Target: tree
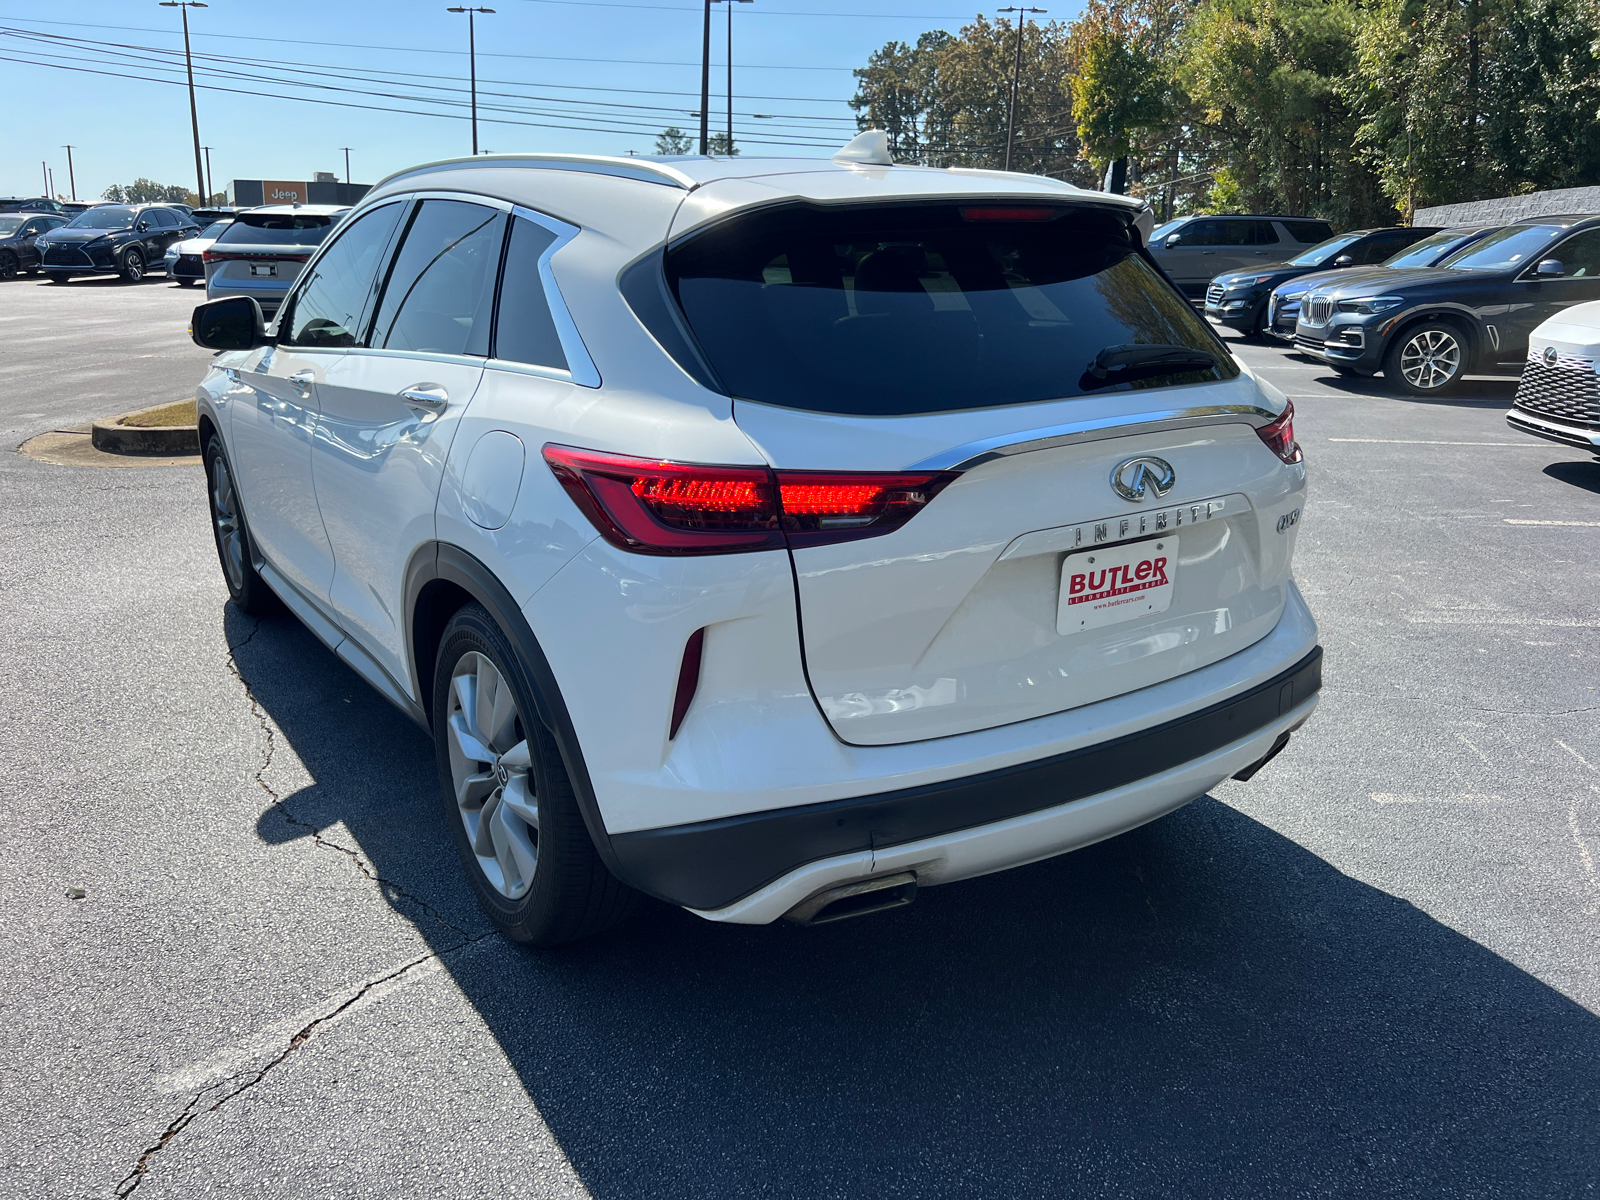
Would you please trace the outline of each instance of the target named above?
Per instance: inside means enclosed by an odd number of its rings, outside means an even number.
[[[715,156],[730,157],[739,155],[739,151],[736,144],[730,140],[728,134],[724,132],[711,134],[709,140],[709,153]]]
[[[143,203],[174,202],[195,205],[199,203],[198,198],[191,191],[180,185],[162,185],[141,176],[128,185],[112,185],[103,192],[102,198],[118,203],[136,204]]]
[[[1017,43],[1015,27],[1005,21],[991,23],[981,16],[955,36],[940,32],[924,34],[914,47],[891,41],[872,56],[866,68],[856,69],[857,93],[850,103],[856,109],[859,129],[884,128],[896,159],[940,166],[998,168],[1003,164],[1012,74]],[[1091,174],[1079,157],[1079,146],[1066,81],[1065,27],[1059,23],[1029,24],[1024,35],[1013,168],[1092,185]]]
[[[678,127],[670,126],[655,138],[656,153],[665,156],[677,156],[691,154],[693,146],[693,139]]]
[[[1128,157],[1139,147],[1141,135],[1170,127],[1173,110],[1171,65],[1162,49],[1172,30],[1161,28],[1159,17],[1172,15],[1169,9],[1158,9],[1155,14],[1139,11],[1129,4],[1092,0],[1081,17],[1072,24],[1068,39],[1072,112],[1085,155],[1100,172],[1113,167],[1110,191],[1124,192]]]

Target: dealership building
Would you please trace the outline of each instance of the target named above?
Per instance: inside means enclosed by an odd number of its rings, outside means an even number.
[[[307,204],[354,205],[373,185],[342,183],[330,172],[317,172],[311,181],[256,180],[233,179],[226,188],[226,203],[230,206],[249,207],[278,204]]]

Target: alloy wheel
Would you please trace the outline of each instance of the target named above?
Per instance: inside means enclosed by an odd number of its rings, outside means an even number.
[[[123,271],[124,277],[130,282],[139,282],[144,273],[143,257],[135,251],[130,251],[125,255]]]
[[[15,255],[8,251],[0,253],[0,279],[14,279],[18,273],[18,262]]]
[[[233,590],[237,593],[245,586],[245,552],[244,537],[235,491],[226,459],[218,455],[212,462],[212,516],[223,563]]]
[[[507,899],[520,899],[531,887],[537,865],[540,817],[531,770],[531,755],[524,724],[507,680],[487,656],[472,650],[458,660],[452,672],[447,719],[449,758],[457,808],[479,867],[493,888]]]
[[[1441,387],[1453,380],[1461,367],[1461,348],[1458,340],[1444,329],[1429,328],[1420,331],[1403,345],[1400,357],[1400,371],[1406,382],[1419,390],[1433,390]]]

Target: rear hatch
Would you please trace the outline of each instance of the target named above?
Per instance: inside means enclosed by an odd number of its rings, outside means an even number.
[[[260,296],[287,291],[337,220],[335,215],[308,213],[245,213],[239,214],[202,256],[208,270],[208,280],[225,287]]]
[[[1261,392],[1141,253],[1123,215],[1091,206],[944,201],[847,207],[794,203],[724,218],[669,250],[667,276],[712,368],[735,399],[735,419],[779,471],[925,473],[928,498],[912,518],[875,537],[841,522],[836,542],[793,544],[806,670],[818,705],[842,740],[886,745],[989,728],[1099,701],[1197,669],[1246,647],[1273,629],[1287,600],[1293,522],[1278,533],[1277,518],[1298,505],[1305,473],[1270,450],[1255,428],[1269,419]]]

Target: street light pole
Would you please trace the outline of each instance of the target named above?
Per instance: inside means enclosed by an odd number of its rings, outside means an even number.
[[[204,193],[206,185],[202,163],[202,155],[198,123],[189,29],[187,19],[187,11],[189,7],[202,8],[209,7],[203,0],[157,0],[162,7],[179,7],[182,15],[187,76],[198,193],[202,193],[200,202],[205,203]]]
[[[75,183],[75,176],[73,167],[72,152],[74,147],[69,144],[63,147],[67,152],[69,171],[69,184],[71,191],[71,199],[76,202]]]
[[[41,160],[41,169],[44,188],[44,195],[48,197],[51,195],[51,185],[47,161]]]
[[[205,157],[205,173],[206,195],[202,197],[202,204],[208,206],[211,202],[211,197],[214,193],[210,157],[211,147],[205,145],[203,149]]]
[[[730,157],[733,152],[733,108],[732,15],[735,3],[753,3],[755,0],[711,0],[712,3],[722,2],[727,4],[727,137],[725,151]]]
[[[347,186],[351,184],[350,167],[350,160],[349,158],[351,147],[342,147],[344,153],[346,172],[346,182]]]
[[[469,18],[469,63],[471,98],[472,155],[477,156],[479,152],[477,120],[475,64],[475,14],[491,14],[495,12],[493,8],[469,6],[453,6],[446,10],[452,13],[466,13]]]
[[[1038,7],[1018,7],[1014,6],[996,10],[1001,13],[1014,12],[1018,14],[1017,41],[1008,115],[1007,136],[1003,169],[1007,171],[1011,170],[1018,98],[1020,82],[1020,72],[1026,17],[1028,13],[1044,14],[1048,11]]]
[[[709,62],[711,39],[711,6],[714,0],[705,0],[704,11],[702,61],[702,82],[700,112],[700,145],[699,154],[709,155]]]

